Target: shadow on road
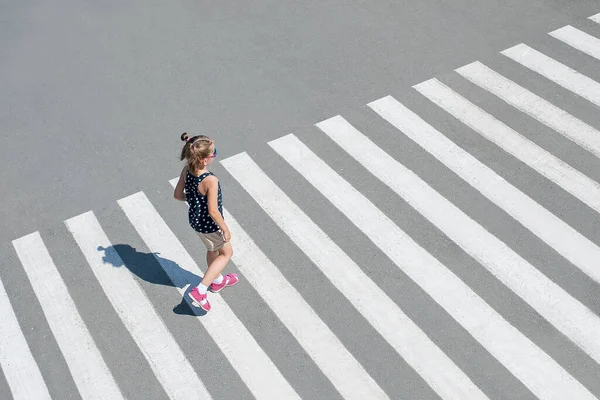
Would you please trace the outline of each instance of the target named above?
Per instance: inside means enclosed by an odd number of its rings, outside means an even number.
[[[153,284],[172,286],[179,288],[187,287],[180,304],[173,308],[173,312],[180,315],[186,315],[201,316],[207,313],[200,308],[191,306],[188,302],[188,292],[200,283],[201,277],[183,268],[178,264],[166,258],[160,256],[160,253],[146,253],[138,251],[132,246],[125,244],[117,244],[106,248],[99,246],[98,251],[104,251],[103,262],[117,268],[124,267],[143,280]],[[165,271],[169,271],[168,275]]]

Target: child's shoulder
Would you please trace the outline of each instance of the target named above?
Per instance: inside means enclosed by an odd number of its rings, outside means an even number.
[[[211,172],[207,172],[208,175],[205,178],[204,176],[203,182],[211,183],[212,182],[217,182],[218,180],[217,176]]]

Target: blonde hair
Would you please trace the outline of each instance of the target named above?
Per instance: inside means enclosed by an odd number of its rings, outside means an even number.
[[[188,167],[192,172],[200,170],[203,168],[201,161],[207,158],[213,154],[214,144],[212,139],[204,135],[199,135],[189,138],[188,134],[185,132],[180,136],[181,140],[186,142],[181,152],[180,159],[181,160],[187,159]]]

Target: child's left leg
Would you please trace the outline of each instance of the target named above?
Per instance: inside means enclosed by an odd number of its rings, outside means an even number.
[[[221,248],[217,252],[207,251],[207,260],[210,264],[200,284],[196,287],[188,294],[194,301],[197,304],[206,311],[210,311],[211,306],[207,299],[207,290],[210,286],[211,291],[216,293],[228,286],[232,286],[238,283],[239,279],[238,274],[229,274],[224,277],[220,274],[229,261],[233,253],[231,244],[227,243]],[[219,276],[221,282],[217,284]]]
[[[212,251],[208,250],[206,254],[207,267],[211,267],[209,266],[216,260],[219,255],[219,251],[218,250]],[[219,285],[221,285],[223,281],[223,276],[224,275],[220,274],[212,281],[212,284]]]
[[[228,242],[225,245],[216,251],[216,256],[213,255],[212,252],[207,252],[207,261],[211,261],[205,274],[200,284],[207,287],[211,285],[217,278],[221,276],[221,272],[225,267],[231,258],[233,253],[232,247]]]

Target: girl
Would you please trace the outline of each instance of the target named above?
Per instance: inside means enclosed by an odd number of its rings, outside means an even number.
[[[212,140],[208,136],[200,135],[189,138],[187,133],[181,134],[181,140],[186,142],[181,153],[180,160],[186,160],[187,164],[183,169],[174,191],[175,199],[188,202],[189,207],[188,216],[191,227],[195,230],[207,249],[206,259],[208,268],[200,284],[188,293],[193,301],[193,305],[198,306],[208,312],[212,307],[207,299],[207,289],[217,293],[227,286],[232,286],[238,283],[239,279],[238,274],[228,274],[222,277],[221,273],[232,256],[233,252],[230,242],[231,235],[223,217],[221,188],[217,177],[207,169],[217,155],[217,151]]]

